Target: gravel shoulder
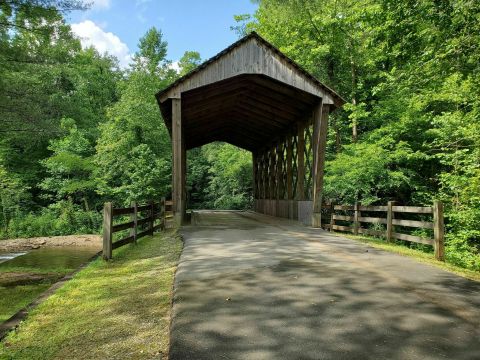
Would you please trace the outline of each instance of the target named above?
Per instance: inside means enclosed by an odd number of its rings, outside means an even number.
[[[7,252],[26,251],[43,247],[70,246],[91,246],[100,248],[102,244],[102,239],[100,235],[89,234],[85,235],[77,235],[59,236],[45,237],[23,238],[0,240],[0,252]]]

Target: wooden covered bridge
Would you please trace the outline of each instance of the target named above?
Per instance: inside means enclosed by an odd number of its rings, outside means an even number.
[[[215,141],[223,141],[252,152],[254,181],[255,211],[265,214],[300,220],[308,224],[319,227],[321,222],[320,213],[321,209],[326,140],[329,114],[345,103],[339,95],[324,85],[260,36],[253,32],[233,44],[156,95],[165,123],[171,134],[173,153],[173,210],[178,224],[184,222],[186,210],[186,151]]]

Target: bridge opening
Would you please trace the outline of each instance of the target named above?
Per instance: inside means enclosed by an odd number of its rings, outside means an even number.
[[[225,142],[251,153],[253,209],[266,214],[300,220],[314,226],[321,226],[321,207],[326,140],[329,113],[345,103],[333,90],[328,88],[266,41],[255,33],[251,33],[218,54],[156,95],[164,120],[172,138],[173,166],[172,182],[175,219],[179,225],[186,220],[187,201],[195,194],[187,195],[187,151],[215,142]]]
[[[233,145],[223,142],[214,142],[191,150],[187,151],[187,178],[186,182],[187,200],[187,209],[240,210],[253,209],[253,196],[252,157],[250,153]]]

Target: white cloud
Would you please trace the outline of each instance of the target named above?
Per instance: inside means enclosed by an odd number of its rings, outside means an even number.
[[[127,67],[132,58],[128,46],[122,42],[120,38],[111,32],[107,32],[90,20],[86,20],[82,22],[73,24],[72,23],[71,27],[74,34],[79,37],[83,48],[91,46],[95,47],[100,53],[107,53],[118,58],[120,66],[123,68]]]
[[[179,61],[174,61],[169,65],[169,69],[170,68],[176,71],[177,73],[181,71],[180,70]]]
[[[110,8],[110,0],[89,0],[91,1],[87,1],[92,4],[91,5],[92,9],[106,9]]]

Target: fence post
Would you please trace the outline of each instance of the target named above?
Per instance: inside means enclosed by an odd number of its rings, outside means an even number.
[[[440,201],[434,201],[433,211],[434,229],[434,250],[435,258],[440,261],[444,261],[445,256],[444,245],[444,222],[443,203]]]
[[[335,206],[333,202],[331,203],[331,207],[330,224],[330,232],[333,232],[334,229],[333,228],[335,224],[335,220],[334,217],[335,213],[334,206]]]
[[[137,231],[138,211],[138,206],[137,202],[133,201],[131,203],[131,207],[133,207],[133,215],[131,212],[130,216],[130,220],[134,222],[134,226],[133,227],[130,231],[130,235],[133,236],[135,245],[137,242]]]
[[[361,205],[357,202],[355,202],[354,207],[354,218],[353,231],[354,235],[358,235],[359,223],[359,219],[358,221],[359,215],[359,205]]]
[[[150,235],[153,235],[154,219],[155,221],[154,212],[154,202],[152,201],[150,201],[150,206],[149,229]]]
[[[103,257],[106,261],[112,258],[112,231],[113,223],[112,219],[113,215],[113,207],[111,202],[104,203],[103,220]]]
[[[164,197],[162,197],[160,203],[160,220],[162,225],[162,229],[165,230],[166,226],[166,198]]]
[[[389,243],[390,242],[392,241],[393,231],[393,209],[394,201],[389,201],[387,207],[387,222],[386,239]]]

